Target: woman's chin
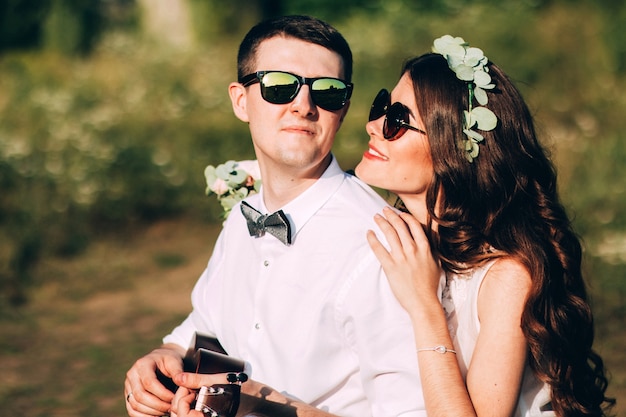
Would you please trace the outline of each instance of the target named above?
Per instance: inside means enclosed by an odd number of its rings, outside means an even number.
[[[365,159],[362,159],[360,163],[356,167],[354,171],[357,178],[371,186],[377,187],[376,181],[374,179],[371,175],[367,175],[371,172],[366,168],[367,162]]]

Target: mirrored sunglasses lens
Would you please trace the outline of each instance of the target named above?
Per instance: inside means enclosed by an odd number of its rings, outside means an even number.
[[[341,109],[345,104],[347,100],[348,86],[342,81],[337,79],[327,78],[322,78],[314,81],[311,86],[311,95],[316,105],[324,109],[333,111]]]
[[[284,104],[293,100],[299,89],[299,82],[297,78],[290,74],[279,72],[269,72],[262,77],[261,82],[261,89],[262,97],[267,101],[274,104]]]

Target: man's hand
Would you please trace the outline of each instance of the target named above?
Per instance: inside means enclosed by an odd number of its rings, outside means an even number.
[[[171,417],[204,417],[203,413],[199,411],[196,411],[191,408],[191,404],[195,401],[197,393],[194,391],[181,386],[177,391],[174,398],[172,402],[172,406],[170,414]]]
[[[246,378],[237,377],[235,373],[208,374],[188,373],[181,373],[174,376],[174,381],[179,387],[172,402],[171,417],[203,417],[202,412],[193,410],[192,405],[196,398],[198,390],[203,387],[219,386],[223,386],[233,383],[237,383],[242,387],[251,385],[250,383],[242,384],[241,383],[249,380],[244,373],[237,374]],[[248,412],[244,412],[245,408],[240,406],[237,415],[248,415]],[[224,400],[216,402],[224,408]],[[240,397],[235,400],[240,403]],[[222,416],[222,410],[217,410]],[[237,397],[239,397],[239,390],[237,390]],[[255,414],[262,416],[264,414]],[[244,400],[245,403],[249,402]]]
[[[236,415],[241,416],[253,415],[263,417],[336,417],[314,407],[287,397],[274,389],[260,382],[253,380],[248,380],[241,384],[241,393],[239,409]],[[198,389],[203,386],[210,386],[232,382],[227,373],[218,374],[179,373],[174,378],[174,382],[180,387],[172,404],[171,417],[200,417],[203,415],[199,412],[190,408]]]
[[[157,369],[164,375],[171,378],[183,372],[183,363],[184,349],[178,345],[167,344],[137,360],[129,370],[126,375],[124,394],[126,398],[126,408],[130,417],[162,416],[170,412],[172,402],[175,395],[157,379]]]

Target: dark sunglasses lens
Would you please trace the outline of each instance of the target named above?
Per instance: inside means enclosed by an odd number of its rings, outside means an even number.
[[[316,105],[326,110],[333,111],[341,109],[345,104],[348,98],[348,87],[343,81],[331,78],[321,78],[314,81],[311,86],[311,95]]]
[[[299,89],[299,80],[291,74],[279,72],[269,72],[264,75],[261,80],[261,93],[263,98],[267,101],[274,104],[283,104],[288,103],[294,99]]]
[[[409,115],[407,109],[401,103],[397,102],[389,107],[383,128],[383,135],[386,140],[395,140],[402,136],[406,129],[403,125],[409,121]]]
[[[375,98],[371,107],[369,117],[369,121],[376,120],[386,114],[388,107],[390,104],[390,94],[386,89],[382,89]]]

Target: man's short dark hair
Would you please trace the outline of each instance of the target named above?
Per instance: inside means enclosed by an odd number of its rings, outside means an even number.
[[[344,80],[350,82],[352,74],[352,52],[346,40],[336,29],[324,21],[309,16],[293,15],[279,17],[263,21],[252,28],[246,35],[240,45],[238,55],[238,79],[255,71],[255,65],[256,55],[259,45],[265,40],[278,36],[291,37],[322,46],[340,55],[343,62]],[[274,68],[265,68],[261,70],[271,70]]]

